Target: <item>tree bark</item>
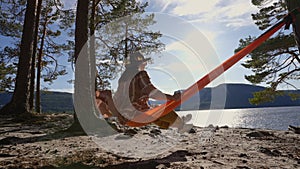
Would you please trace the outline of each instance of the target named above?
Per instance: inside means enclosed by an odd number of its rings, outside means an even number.
[[[96,57],[95,52],[95,47],[96,41],[94,33],[95,35],[95,24],[97,3],[96,0],[92,0],[91,12],[90,23],[90,28],[89,26],[90,32],[90,48],[89,52],[90,56],[91,59]],[[97,86],[97,78],[95,75],[95,89]],[[91,61],[92,62],[96,60]],[[95,73],[97,73],[96,71]]]
[[[38,0],[38,2],[36,14],[35,23],[34,36],[34,40],[32,56],[31,71],[30,91],[30,98],[29,103],[30,107],[30,111],[32,111],[34,107],[34,103],[35,79],[36,61],[37,48],[38,40],[39,40],[38,37],[39,30],[40,16],[42,5],[42,0]]]
[[[75,64],[76,64],[78,58],[81,51],[85,44],[88,40],[88,23],[89,1],[87,0],[78,0],[76,14],[75,33],[75,56],[74,54]],[[73,124],[69,127],[68,131],[73,132],[80,132],[85,133],[79,122],[76,112],[74,114],[74,120]],[[87,57],[88,57],[88,52],[87,50],[83,50],[84,54],[82,52],[81,55]],[[76,93],[76,88],[79,88],[79,86],[76,86],[76,81],[75,83],[75,91]],[[75,71],[76,73],[76,68]]]
[[[35,108],[37,113],[41,113],[41,91],[40,86],[41,86],[40,82],[41,80],[42,62],[43,52],[44,44],[47,32],[47,23],[48,21],[46,20],[43,26],[43,30],[42,35],[41,42],[38,54],[37,63],[37,68],[36,85],[36,97]]]
[[[75,64],[77,60],[81,51],[81,50],[85,44],[88,40],[88,23],[89,1],[83,0],[78,0],[76,15],[75,32]]]
[[[300,51],[300,15],[299,13],[296,17],[296,19],[294,23],[293,24],[293,31],[295,35],[295,39],[298,47],[299,53]],[[300,1],[298,0],[286,0],[286,2],[289,12],[295,9],[300,8]],[[299,12],[300,14],[300,9]]]
[[[37,0],[27,0],[26,10],[22,36],[20,50],[20,55],[18,64],[18,68],[16,78],[16,82],[13,96],[11,101],[1,109],[0,114],[16,114],[29,113],[30,111],[29,100],[30,92],[30,85],[31,67],[33,47],[34,38],[35,18],[36,5]]]

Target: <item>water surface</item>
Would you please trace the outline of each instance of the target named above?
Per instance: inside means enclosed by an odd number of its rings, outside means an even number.
[[[256,128],[260,128],[282,130],[287,130],[289,125],[300,126],[300,105],[295,107],[283,107],[261,108],[239,109],[210,110],[204,110],[182,111],[178,112],[180,115],[189,114],[189,113],[193,115],[193,119],[191,121],[194,125],[202,127],[211,124],[220,126],[227,125],[230,127],[239,127]]]

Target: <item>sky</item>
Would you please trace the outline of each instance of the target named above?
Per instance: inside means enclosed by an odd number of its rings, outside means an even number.
[[[259,10],[251,4],[251,0],[211,0],[207,1],[201,0],[150,0],[146,11],[150,13],[154,13],[157,24],[153,26],[153,30],[160,30],[163,34],[163,40],[166,44],[166,50],[157,57],[157,55],[153,56],[153,63],[147,65],[147,70],[153,83],[164,92],[171,93],[176,90],[187,88],[211,70],[233,55],[235,50],[238,46],[240,39],[250,36],[258,36],[263,33],[256,26],[251,18],[251,13],[255,13]],[[243,77],[252,73],[240,65],[244,60],[236,64],[209,86],[215,86],[222,83],[249,83]],[[71,71],[69,75],[58,79],[53,85],[49,86],[51,90],[59,91],[72,92],[73,86],[67,83],[65,79],[72,79],[74,73]],[[65,0],[67,6],[75,6],[76,1]],[[116,82],[113,82],[113,88],[116,88]],[[138,0],[142,2],[146,2],[146,0]],[[271,0],[266,2],[271,4]]]
[[[175,24],[180,23],[176,19],[172,23],[168,23],[168,25],[173,25],[166,29],[175,32],[171,35],[177,36],[176,32],[182,34],[180,41],[188,42],[188,46],[190,46],[191,50],[198,51],[197,56],[192,56],[182,48],[182,45],[174,43],[167,45],[166,50],[180,58],[187,58],[184,63],[190,70],[192,78],[180,80],[180,77],[186,77],[188,71],[181,71],[186,75],[181,75],[175,80],[181,84],[174,87],[169,86],[175,82],[161,84],[157,83],[163,90],[168,91],[175,90],[176,88],[187,88],[196,81],[211,70],[233,55],[235,50],[238,46],[239,39],[246,37],[249,35],[259,35],[260,31],[256,27],[251,18],[251,13],[255,13],[258,9],[251,4],[250,0],[241,0],[237,1],[229,0],[213,0],[209,1],[189,0],[168,0],[164,1],[154,0],[149,3],[149,11],[156,12],[161,15],[166,14],[176,18],[186,23],[181,26]],[[244,79],[244,75],[251,73],[240,65],[241,62],[235,65],[222,76],[209,86],[215,86],[221,83],[249,83]],[[174,49],[181,51],[182,56],[174,51]],[[156,84],[155,80],[157,75],[154,74],[152,79]],[[186,33],[182,33],[183,29],[187,29]],[[164,63],[172,62],[170,60]],[[195,61],[200,59],[200,62]],[[178,73],[172,73],[176,75]]]

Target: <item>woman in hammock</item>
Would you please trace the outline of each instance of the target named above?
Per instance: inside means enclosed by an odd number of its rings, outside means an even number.
[[[148,104],[149,98],[157,100],[173,100],[175,101],[180,99],[181,95],[178,91],[173,95],[166,94],[157,89],[151,82],[148,74],[145,69],[147,62],[151,58],[145,58],[141,53],[137,52],[130,55],[127,63],[126,64],[126,69],[120,78],[118,82],[118,88],[114,96],[114,104],[118,111],[123,116],[123,120],[126,120],[120,123],[126,123],[127,120],[134,120],[134,117],[150,109],[150,107]],[[180,118],[174,110],[166,115],[159,118],[155,121],[153,123],[157,125],[163,129],[167,129],[170,127],[176,127],[180,131],[190,129],[192,125],[185,125],[185,123],[191,119],[191,114]],[[145,123],[145,121],[136,121],[141,123]]]

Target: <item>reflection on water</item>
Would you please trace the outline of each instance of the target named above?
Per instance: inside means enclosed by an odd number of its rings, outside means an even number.
[[[282,130],[287,130],[288,125],[300,126],[300,107],[298,106],[296,107],[283,107],[263,108],[241,109],[236,109],[214,110],[204,110],[186,111],[182,111],[178,112],[180,115],[191,114],[193,115],[193,119],[191,121],[194,125],[204,127],[202,126],[207,126],[211,124],[220,126],[227,125],[230,127],[237,127],[258,128],[262,128]]]

